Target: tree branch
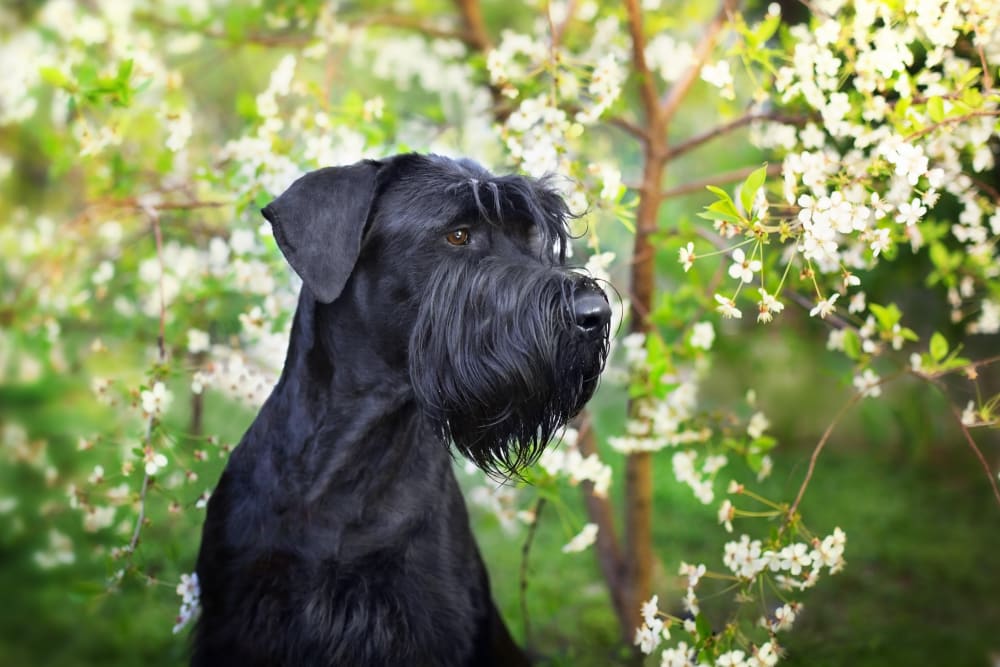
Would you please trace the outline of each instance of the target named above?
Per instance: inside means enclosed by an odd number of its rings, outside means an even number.
[[[452,28],[447,28],[432,24],[418,17],[405,15],[385,14],[363,19],[359,25],[399,28],[415,31],[429,38],[448,39],[455,39],[461,41],[471,48],[478,49],[479,47],[473,34],[467,30],[459,30]]]
[[[632,56],[634,71],[638,78],[640,89],[640,93],[648,125],[654,127],[659,126],[661,116],[657,99],[658,94],[656,83],[645,59],[645,38],[643,32],[642,18],[639,0],[625,0],[632,46]]]
[[[715,46],[718,36],[730,15],[735,11],[738,5],[738,0],[722,0],[718,11],[704,31],[701,39],[694,50],[694,61],[685,73],[678,79],[667,93],[661,105],[663,121],[668,124],[679,108],[681,103],[690,90]]]
[[[769,120],[788,124],[803,125],[809,120],[803,117],[786,116],[777,112],[764,112],[758,113],[750,112],[732,121],[725,123],[703,133],[690,138],[672,147],[669,154],[669,159],[673,160],[695,149],[708,142],[759,120]]]
[[[645,129],[626,119],[619,117],[609,117],[605,122],[624,131],[644,143],[648,142],[649,138]]]
[[[980,111],[974,111],[963,115],[946,118],[936,123],[930,125],[905,137],[904,141],[909,142],[926,135],[944,126],[961,123],[967,120],[978,117],[996,117],[1000,116],[1000,110],[982,110]]]
[[[462,16],[468,35],[466,42],[471,47],[484,53],[492,48],[492,42],[487,31],[478,0],[454,0]]]

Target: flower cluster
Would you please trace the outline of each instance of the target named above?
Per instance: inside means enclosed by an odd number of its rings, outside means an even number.
[[[180,582],[176,588],[176,592],[182,599],[172,632],[176,634],[186,627],[197,615],[200,608],[200,587],[197,573],[193,572],[189,574],[182,574]]]

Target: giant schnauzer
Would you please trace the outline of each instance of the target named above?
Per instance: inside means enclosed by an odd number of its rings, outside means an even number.
[[[202,611],[194,636],[192,665],[377,666],[527,665],[528,661],[499,617],[453,469],[448,442],[488,472],[510,475],[534,461],[553,435],[592,396],[606,357],[610,310],[605,296],[593,280],[565,268],[568,208],[544,180],[493,175],[471,161],[410,154],[310,172],[264,209],[280,249],[303,282],[284,370],[269,399],[234,451],[209,503],[198,562]]]

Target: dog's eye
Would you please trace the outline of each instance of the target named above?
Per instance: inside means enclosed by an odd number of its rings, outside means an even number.
[[[470,233],[468,228],[461,228],[452,231],[446,235],[446,239],[449,244],[456,246],[460,246],[467,245],[470,240]]]

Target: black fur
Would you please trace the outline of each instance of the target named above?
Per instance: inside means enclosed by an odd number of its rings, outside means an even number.
[[[202,611],[194,636],[192,665],[375,666],[525,665],[529,661],[511,638],[497,612],[448,453],[448,440],[485,470],[513,474],[535,459],[556,431],[590,399],[607,353],[609,307],[596,283],[565,268],[566,206],[545,182],[517,176],[495,177],[474,163],[433,156],[403,155],[308,173],[265,209],[282,252],[304,281],[284,370],[271,396],[233,454],[210,501],[198,561]],[[468,245],[450,246],[445,236],[457,228],[469,229]]]

